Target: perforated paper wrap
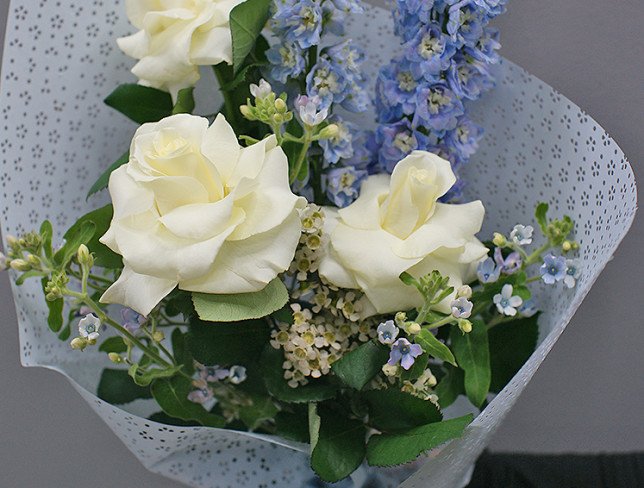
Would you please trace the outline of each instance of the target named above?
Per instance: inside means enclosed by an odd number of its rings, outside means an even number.
[[[405,469],[385,470],[361,469],[345,486],[384,486],[411,488],[456,488],[465,484],[472,465],[499,424],[552,347],[631,225],[636,208],[636,188],[633,173],[621,150],[600,126],[562,95],[507,60],[496,67],[498,87],[473,106],[474,118],[487,130],[481,148],[464,173],[467,199],[481,199],[488,210],[482,237],[487,239],[493,230],[509,231],[515,223],[529,223],[537,200],[550,202],[552,215],[568,214],[576,220],[583,274],[574,290],[538,289],[537,298],[546,311],[540,319],[541,337],[538,349],[511,382],[468,427],[463,437],[430,454],[429,458]],[[126,149],[136,127],[101,102],[120,83],[134,81],[128,70],[134,64],[116,48],[115,38],[132,32],[124,15],[124,2],[61,0],[12,0],[10,9],[2,72],[2,115],[0,192],[3,234],[18,234],[38,226],[43,219],[50,218],[58,232],[67,228],[77,217],[105,203],[107,195],[85,202],[86,191],[97,176]],[[156,409],[147,401],[120,407],[108,405],[94,396],[101,369],[109,365],[105,355],[97,352],[74,353],[47,330],[44,300],[37,282],[13,288],[18,315],[22,365],[52,368],[67,376],[79,393],[148,469],[197,488],[314,486],[304,446],[252,434],[199,427],[172,427],[145,420]],[[399,42],[392,34],[390,12],[371,7],[365,14],[353,17],[349,30],[369,52],[368,73],[372,78],[380,65],[389,60]],[[206,81],[202,82],[198,112],[215,112],[214,87]],[[372,115],[360,115],[362,127],[371,122]]]

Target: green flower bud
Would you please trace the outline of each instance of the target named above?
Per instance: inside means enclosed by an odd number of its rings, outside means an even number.
[[[90,268],[94,265],[94,260],[89,250],[85,244],[81,244],[78,249],[77,253],[77,257],[79,264],[86,266]]]
[[[37,268],[40,267],[41,261],[39,257],[35,255],[31,254],[27,256],[27,261],[33,268]]]
[[[240,111],[243,116],[249,120],[256,120],[256,118],[253,112],[255,112],[247,105],[241,105],[240,107]]]
[[[161,331],[156,331],[152,336],[153,340],[156,342],[162,342],[165,338],[165,334]]]
[[[78,337],[77,337],[70,342],[70,347],[74,350],[83,350],[87,347],[88,343],[86,339]]]
[[[119,354],[112,352],[108,354],[108,357],[110,361],[116,364],[119,364],[123,362],[123,360]]]
[[[468,285],[462,285],[457,291],[457,297],[461,297],[469,299],[472,295],[472,290],[470,286]]]
[[[330,124],[324,128],[320,131],[319,136],[322,139],[329,139],[334,137],[338,135],[339,131],[339,127],[335,124]]]
[[[499,233],[494,233],[494,235],[493,242],[495,246],[500,247],[504,247],[508,244],[507,243],[506,237]]]
[[[274,123],[281,125],[284,123],[284,117],[282,114],[278,113],[277,113],[272,116],[272,118]]]
[[[413,322],[409,324],[407,328],[407,332],[412,335],[416,335],[420,333],[421,329],[421,326],[417,323]]]
[[[470,333],[472,330],[472,324],[469,320],[463,319],[459,319],[458,322],[458,326],[463,333]]]
[[[288,108],[286,103],[283,99],[279,98],[275,100],[274,105],[274,106],[278,113],[279,113],[283,114],[287,112]]]
[[[13,270],[23,272],[29,271],[31,269],[31,265],[26,261],[23,259],[15,259],[11,261],[10,266]]]

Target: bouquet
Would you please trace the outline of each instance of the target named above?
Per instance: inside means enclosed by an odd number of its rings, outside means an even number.
[[[514,377],[538,346],[540,314],[551,315],[548,298],[541,308],[534,295],[574,296],[576,281],[585,279],[577,226],[589,227],[560,212],[558,202],[540,202],[518,220],[502,219],[494,232],[482,233],[486,211],[466,173],[485,133],[472,116],[482,95],[494,86],[493,65],[498,63],[498,33],[487,24],[504,10],[505,1],[396,1],[391,10],[399,47],[373,74],[362,45],[345,34],[348,20],[365,14],[361,1],[203,1],[166,4],[127,0],[126,13],[137,32],[117,40],[122,51],[138,60],[133,69],[139,84],[120,84],[104,102],[139,125],[128,147],[113,148],[115,161],[88,189],[89,203],[107,190],[111,201],[76,219],[61,238],[49,219],[36,230],[9,236],[1,265],[12,270],[18,286],[39,279],[50,331],[68,344],[68,354],[90,354],[91,368],[103,368],[96,394],[112,406],[146,400],[155,406],[148,419],[167,425],[245,432],[308,451],[311,469],[324,482],[337,482],[355,474],[357,469],[406,465],[464,434],[473,420]],[[199,112],[198,82],[202,97],[223,100],[216,113]],[[218,82],[198,81],[209,66]]]

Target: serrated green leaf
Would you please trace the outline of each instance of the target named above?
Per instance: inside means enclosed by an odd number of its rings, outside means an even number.
[[[242,67],[244,62],[253,49],[256,42],[267,22],[270,16],[270,12],[271,0],[248,0],[234,7],[230,14],[230,24],[232,39],[233,59],[234,73],[239,72]]]
[[[491,378],[491,385],[490,390],[494,392],[500,392],[529,358],[536,348],[539,334],[538,321],[538,315],[528,318],[524,318],[505,323],[498,324],[488,331],[488,335],[490,354]]]
[[[125,164],[129,163],[129,150],[121,156],[105,170],[92,186],[89,191],[87,195],[87,199],[94,194],[108,187],[110,177],[113,171],[114,171]]]
[[[218,415],[208,412],[200,405],[192,402],[188,400],[188,396],[193,388],[189,379],[182,376],[174,376],[173,378],[156,380],[152,385],[151,390],[154,398],[165,413],[171,417],[186,421],[195,421],[202,425],[210,427],[220,428],[224,427],[226,423],[224,418]]]
[[[332,370],[337,377],[346,385],[359,391],[378,374],[388,359],[389,355],[389,349],[373,340],[364,344],[345,355],[339,360],[332,365]]]
[[[339,481],[347,477],[360,466],[364,458],[366,450],[365,442],[366,434],[366,428],[361,421],[346,418],[338,412],[320,408],[318,413],[320,418],[319,436],[311,455],[311,466],[318,476],[323,480],[331,483]]]
[[[457,366],[455,358],[453,354],[449,348],[435,337],[429,330],[423,329],[415,338],[414,342],[420,345],[426,353],[435,358],[449,363],[455,366]]]
[[[173,108],[172,96],[169,93],[150,87],[134,84],[124,84],[117,87],[104,101],[105,104],[113,108],[132,120],[140,124],[151,122],[156,122],[172,114]]]
[[[97,396],[107,402],[116,405],[126,404],[138,399],[147,399],[151,397],[150,389],[136,385],[126,370],[116,369],[104,369],[97,390]]]
[[[281,401],[288,403],[302,403],[317,402],[333,398],[336,394],[336,388],[328,383],[324,378],[313,380],[307,385],[294,388],[290,387],[284,377],[284,372],[282,365],[284,361],[284,357],[282,351],[274,349],[269,344],[262,355],[261,362],[262,370],[266,387],[272,396]]]
[[[535,210],[535,218],[541,229],[544,235],[547,235],[548,222],[547,221],[547,214],[549,207],[548,203],[540,202],[537,206]]]
[[[394,432],[405,431],[409,429],[431,423],[438,422],[442,419],[442,415],[434,404],[394,388],[382,390],[372,390],[366,391],[362,395],[369,405],[369,424],[379,430],[386,432]]]
[[[276,278],[267,285],[263,290],[252,293],[216,295],[212,294],[193,293],[193,302],[196,312],[202,320],[214,322],[234,322],[265,317],[282,308],[289,301],[288,290],[280,279]]]
[[[111,269],[117,269],[123,267],[122,257],[111,250],[98,240],[108,231],[111,224],[113,213],[113,206],[109,204],[83,216],[78,219],[65,235],[65,240],[70,236],[76,235],[86,223],[91,223],[95,226],[92,236],[85,243],[90,251],[94,256],[96,266]]]
[[[458,327],[452,327],[450,336],[453,351],[458,362],[464,373],[464,383],[466,393],[469,399],[475,406],[480,407],[485,400],[490,388],[491,378],[490,362],[487,329],[482,321],[474,320],[471,333],[463,334]]]
[[[472,414],[466,416],[430,424],[412,429],[404,433],[375,435],[370,438],[367,447],[367,460],[370,466],[392,466],[404,464],[412,461],[422,454],[450,440],[460,437],[473,418]]]
[[[464,380],[464,373],[460,368],[446,367],[446,373],[434,389],[435,394],[438,396],[438,403],[442,409],[446,408],[455,402],[458,396],[465,393]]]
[[[172,110],[172,115],[179,114],[190,114],[194,111],[195,107],[194,92],[194,87],[188,87],[190,88],[185,88],[179,91],[177,96],[177,100]]]
[[[120,354],[127,351],[127,347],[122,337],[119,336],[109,337],[110,338],[105,339],[99,347],[99,351],[107,353],[116,353]]]
[[[200,363],[207,365],[220,365],[247,364],[256,360],[261,354],[270,339],[270,328],[265,319],[234,323],[217,323],[193,321],[186,337],[187,348],[193,358]]]

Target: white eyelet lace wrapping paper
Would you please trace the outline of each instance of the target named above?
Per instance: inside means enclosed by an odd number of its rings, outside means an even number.
[[[482,199],[488,211],[482,237],[487,239],[495,229],[507,232],[516,223],[529,223],[537,201],[550,202],[552,215],[568,214],[576,221],[583,274],[574,290],[538,289],[537,298],[547,312],[540,318],[541,342],[538,349],[506,388],[494,398],[461,438],[436,451],[401,487],[408,488],[456,488],[465,485],[469,470],[499,424],[552,347],[632,223],[636,208],[636,188],[632,170],[618,146],[593,120],[560,94],[507,60],[496,67],[497,89],[472,106],[473,116],[487,131],[481,147],[465,172],[468,199]],[[3,233],[15,235],[37,227],[43,219],[50,219],[59,233],[81,215],[105,203],[107,196],[85,200],[86,191],[99,174],[126,149],[136,126],[101,102],[120,83],[135,81],[128,71],[133,63],[117,49],[115,39],[131,32],[122,3],[99,0],[13,0],[10,7],[3,62],[0,104],[2,108],[0,206]],[[94,396],[101,369],[110,365],[104,354],[93,351],[77,354],[47,330],[44,300],[37,282],[13,288],[20,330],[22,365],[52,368],[64,374],[99,415],[148,469],[197,488],[314,486],[304,447],[257,435],[199,427],[171,427],[144,418],[156,409],[146,401],[120,407],[111,406]],[[349,31],[368,52],[367,72],[372,79],[380,66],[389,60],[399,43],[393,34],[390,13],[375,7],[352,19]],[[347,486],[395,487],[414,471],[407,468],[390,470],[362,469]],[[198,112],[211,114],[217,107],[214,87],[205,78],[200,84]],[[363,127],[371,116],[360,116]]]

